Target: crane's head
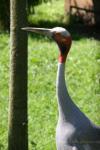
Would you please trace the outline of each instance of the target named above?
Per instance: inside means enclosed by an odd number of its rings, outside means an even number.
[[[66,58],[70,48],[72,40],[71,37],[70,33],[65,29],[61,27],[56,27],[51,29],[41,28],[27,27],[25,28],[21,28],[24,30],[37,33],[41,34],[46,35],[54,39],[54,40],[58,45],[60,52],[59,58],[59,62],[63,63],[64,62],[66,61]]]

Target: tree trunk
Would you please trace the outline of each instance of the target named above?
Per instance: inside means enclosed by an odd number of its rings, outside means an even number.
[[[27,109],[27,56],[27,33],[21,30],[21,28],[26,26],[27,25],[26,12],[26,1],[24,0],[10,0],[10,5],[11,3],[10,10],[11,18],[10,23],[11,21],[10,27],[10,31],[11,31],[10,35],[11,41],[11,50],[10,69],[10,88],[9,107],[9,117],[8,122],[9,126],[8,139],[8,150],[28,150],[28,128]]]
[[[64,0],[64,4],[65,16],[65,21],[68,26],[70,23],[70,2],[72,1],[68,0]]]
[[[71,1],[69,0],[64,0],[64,5],[65,13],[68,13],[69,15],[70,11],[70,5]]]

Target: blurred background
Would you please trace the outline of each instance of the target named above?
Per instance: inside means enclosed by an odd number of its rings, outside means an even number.
[[[27,17],[29,26],[40,27],[45,27],[50,28],[58,26],[62,26],[69,30],[72,35],[73,42],[68,58],[66,65],[66,79],[69,93],[73,100],[77,105],[95,124],[100,125],[100,66],[100,26],[100,0],[35,0],[27,0]],[[34,34],[29,34],[28,43],[28,79],[28,108],[29,130],[29,150],[56,150],[55,139],[55,130],[58,116],[56,96],[56,86],[55,88],[56,79],[57,63],[58,53],[56,44],[49,38]],[[7,150],[7,134],[8,128],[7,124],[8,118],[8,109],[9,87],[9,74],[10,42],[10,0],[1,0],[0,9],[0,69],[0,150]]]
[[[47,21],[48,23],[49,21],[52,23],[56,21],[59,23],[62,23],[69,24],[73,22],[76,23],[74,22],[82,23],[86,25],[98,25],[100,22],[100,1],[98,0],[65,0],[60,3],[59,0],[27,0],[27,11],[29,23],[40,25],[40,23]],[[1,0],[0,11],[0,29],[9,29],[10,23],[10,0]],[[46,6],[46,7],[44,11],[42,9]],[[59,19],[63,19],[61,20],[59,22]],[[49,10],[51,7],[51,11]],[[47,11],[48,12],[50,13],[47,14]],[[45,16],[45,17],[42,15],[44,14]],[[57,2],[57,6],[56,4]],[[44,6],[42,6],[43,4]],[[44,13],[42,12],[46,12]],[[40,17],[39,15],[40,13]],[[58,20],[57,18],[58,16]],[[65,22],[62,22],[63,21]]]

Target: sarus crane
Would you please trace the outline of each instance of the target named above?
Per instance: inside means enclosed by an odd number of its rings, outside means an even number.
[[[56,142],[57,150],[100,150],[100,127],[91,122],[89,118],[78,108],[69,95],[65,80],[65,64],[67,56],[71,46],[72,40],[70,33],[65,29],[61,27],[57,27],[50,29],[43,28],[25,27],[27,28],[23,28],[23,30],[29,31],[41,34],[46,35],[52,38],[57,44],[59,48],[58,66],[57,75],[56,88],[58,103],[59,116],[57,125],[56,130]]]

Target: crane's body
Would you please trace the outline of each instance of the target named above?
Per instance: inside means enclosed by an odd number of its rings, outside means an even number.
[[[56,88],[58,103],[59,116],[56,131],[56,140],[57,150],[100,150],[100,127],[95,126],[80,110],[74,103],[68,93],[68,92],[65,80],[65,64],[68,53],[70,49],[71,43],[71,36],[69,32],[63,28],[59,27],[51,29],[38,28],[33,28],[29,27],[23,29],[28,31],[45,34],[53,38],[58,45],[60,53],[59,55],[57,77]]]
[[[58,63],[57,82],[56,84],[58,101],[59,117],[56,132],[56,136],[57,150],[100,150],[100,128],[93,125],[91,121],[86,117],[74,103],[68,93],[67,87],[65,83],[65,63]]]

